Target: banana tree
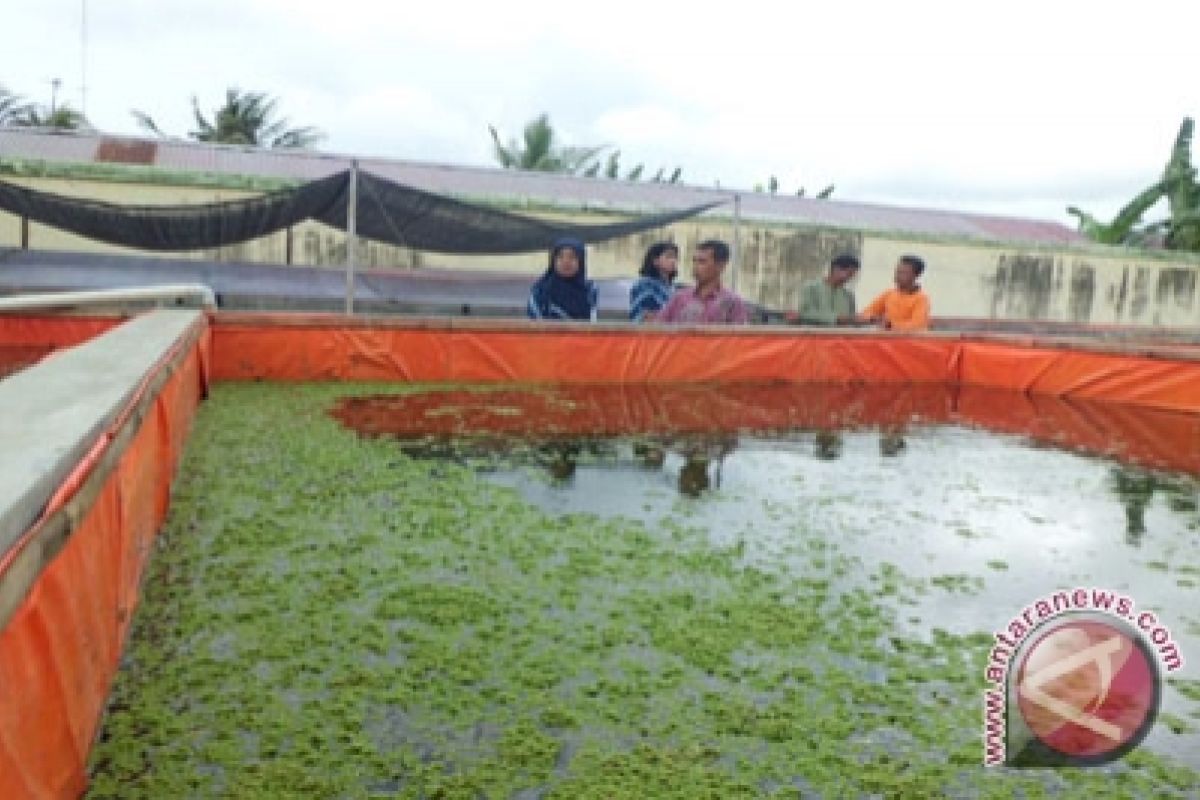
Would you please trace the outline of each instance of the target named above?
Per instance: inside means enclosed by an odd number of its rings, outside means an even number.
[[[1100,243],[1145,246],[1155,242],[1170,249],[1200,252],[1200,186],[1197,182],[1197,169],[1192,165],[1191,154],[1194,125],[1192,118],[1184,118],[1176,137],[1170,158],[1159,181],[1143,191],[1121,210],[1112,221],[1106,223],[1075,207],[1068,207],[1067,211],[1079,220],[1079,230],[1091,239]],[[1168,219],[1148,224],[1142,224],[1143,215],[1164,198],[1168,201]]]
[[[1169,208],[1166,243],[1169,249],[1200,251],[1200,185],[1197,181],[1197,169],[1192,165],[1191,156],[1194,122],[1192,118],[1185,118],[1177,135],[1171,158],[1164,171],[1163,182]]]
[[[1160,181],[1142,192],[1119,211],[1111,222],[1105,223],[1098,220],[1092,215],[1073,206],[1067,208],[1067,212],[1079,219],[1079,230],[1092,240],[1106,244],[1132,244],[1142,238],[1142,231],[1138,228],[1145,213],[1161,199],[1165,190],[1164,182]]]

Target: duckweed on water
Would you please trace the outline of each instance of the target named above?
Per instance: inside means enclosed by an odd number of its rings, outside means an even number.
[[[1178,734],[1189,733],[1195,730],[1193,726],[1185,720],[1175,715],[1167,713],[1161,713],[1158,718],[1159,723],[1164,725],[1173,733]]]
[[[929,591],[888,563],[861,587],[834,594],[827,576],[801,576],[746,564],[737,547],[715,548],[683,519],[652,530],[633,520],[548,515],[458,463],[410,458],[387,440],[360,440],[326,416],[333,398],[365,387],[219,385],[200,413],[92,765],[94,798],[489,797],[720,798],[762,796],[990,797],[1079,795],[1186,796],[1200,781],[1198,773],[1143,750],[1110,767],[1069,772],[985,770],[980,765],[978,694],[988,635],[957,636],[937,629],[925,639],[897,635],[894,614],[878,598]],[[855,568],[816,532],[807,532],[808,549],[830,567]],[[930,582],[948,596],[979,590],[975,579],[951,574]]]

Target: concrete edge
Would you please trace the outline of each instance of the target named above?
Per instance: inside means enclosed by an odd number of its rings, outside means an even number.
[[[49,500],[99,440],[107,434],[166,354],[192,332],[205,315],[200,311],[158,310],[141,315],[86,343],[57,353],[40,363],[0,381],[0,554],[7,553],[44,511]]]

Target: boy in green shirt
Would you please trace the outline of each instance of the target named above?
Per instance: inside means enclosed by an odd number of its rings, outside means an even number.
[[[801,290],[799,313],[787,314],[788,321],[806,325],[851,325],[855,323],[855,297],[845,286],[860,270],[860,263],[856,255],[842,254],[831,260],[829,274],[824,279],[807,283]]]

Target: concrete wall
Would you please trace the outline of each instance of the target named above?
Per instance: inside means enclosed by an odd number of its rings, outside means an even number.
[[[871,236],[864,243],[864,262],[869,265],[858,282],[858,292],[865,303],[891,282],[887,270],[903,253],[914,252],[925,259],[929,269],[923,282],[930,295],[935,315],[1011,319],[1051,320],[1082,323],[1181,326],[1200,326],[1200,297],[1196,291],[1200,263],[1174,262],[1111,248],[1104,251],[1047,251],[1014,247],[992,247],[937,243],[917,243]]]
[[[1145,253],[1105,247],[1063,248],[924,238],[906,235],[805,227],[772,221],[743,219],[740,230],[741,256],[728,280],[744,295],[770,308],[795,309],[801,284],[822,275],[831,257],[841,251],[860,252],[864,267],[854,287],[861,307],[891,283],[892,270],[900,254],[919,254],[929,266],[924,282],[937,316],[1048,320],[1149,325],[1200,326],[1200,300],[1197,288],[1200,259],[1182,254]],[[219,185],[179,185],[170,183],[13,176],[4,179],[44,191],[121,203],[156,204],[201,203],[247,197],[256,191]],[[673,239],[683,248],[682,274],[689,274],[688,260],[694,246],[705,238],[735,239],[731,218],[705,215],[661,229],[591,246],[588,267],[592,277],[628,277],[636,274],[646,247],[663,238]],[[431,267],[539,273],[546,267],[545,255],[467,256],[434,254],[359,240],[358,264],[365,267],[407,269]],[[345,242],[340,231],[318,223],[303,223],[292,231],[293,264],[323,266],[344,264]],[[281,233],[239,245],[182,255],[199,259],[285,263],[287,255],[287,234]],[[141,252],[105,245],[36,224],[29,225],[30,248],[98,252]],[[20,223],[13,216],[0,212],[0,246],[20,246]],[[590,222],[613,220],[606,212],[538,211],[548,218]]]

